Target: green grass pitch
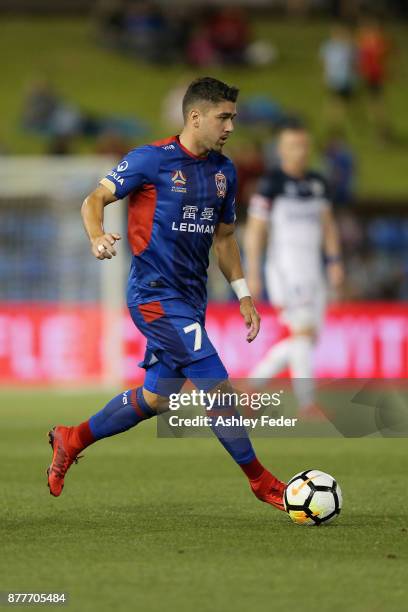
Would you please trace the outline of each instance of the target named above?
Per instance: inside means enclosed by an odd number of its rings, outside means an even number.
[[[70,612],[121,610],[203,612],[262,610],[399,611],[406,609],[406,584],[408,553],[406,439],[254,439],[259,458],[285,480],[301,469],[317,467],[335,475],[343,488],[344,510],[335,524],[321,528],[293,526],[287,515],[259,502],[251,493],[244,477],[215,439],[157,439],[154,422],[146,423],[122,435],[100,442],[86,451],[85,456],[69,473],[62,496],[56,500],[49,495],[44,471],[52,455],[45,436],[49,427],[57,423],[76,423],[98,410],[110,394],[40,392],[36,391],[1,392],[0,433],[1,473],[0,520],[0,591],[39,592],[68,591]]]

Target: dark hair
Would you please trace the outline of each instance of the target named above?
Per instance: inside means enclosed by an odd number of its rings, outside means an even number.
[[[229,86],[223,82],[211,77],[203,77],[195,80],[190,84],[183,98],[182,107],[183,115],[186,120],[188,112],[195,103],[201,101],[206,101],[215,104],[224,101],[236,102],[239,93],[239,89],[233,86]]]

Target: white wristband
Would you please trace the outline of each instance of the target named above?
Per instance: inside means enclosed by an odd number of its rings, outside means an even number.
[[[248,287],[245,278],[241,278],[233,281],[230,283],[231,285],[232,290],[234,291],[238,298],[240,300],[245,297],[251,297],[251,295]]]

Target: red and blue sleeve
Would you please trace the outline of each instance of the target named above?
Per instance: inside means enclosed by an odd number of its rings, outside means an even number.
[[[248,215],[264,221],[268,221],[270,217],[270,213],[273,203],[273,201],[279,190],[279,185],[278,180],[274,173],[265,175],[259,179],[255,192],[250,198],[248,209]]]
[[[125,198],[129,193],[142,187],[144,184],[153,183],[158,171],[158,155],[157,148],[149,145],[145,145],[132,150],[121,160],[117,166],[108,173],[101,183],[110,189],[118,199]]]

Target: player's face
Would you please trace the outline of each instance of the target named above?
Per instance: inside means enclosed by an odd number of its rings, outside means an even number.
[[[224,101],[217,104],[210,104],[202,113],[200,119],[200,139],[203,145],[209,150],[221,151],[227,140],[234,129],[233,121],[236,116],[236,104],[228,101]]]
[[[308,132],[301,130],[284,130],[280,136],[278,147],[280,158],[284,166],[286,165],[291,167],[297,171],[301,171],[305,170],[308,164],[310,153],[310,138]]]

